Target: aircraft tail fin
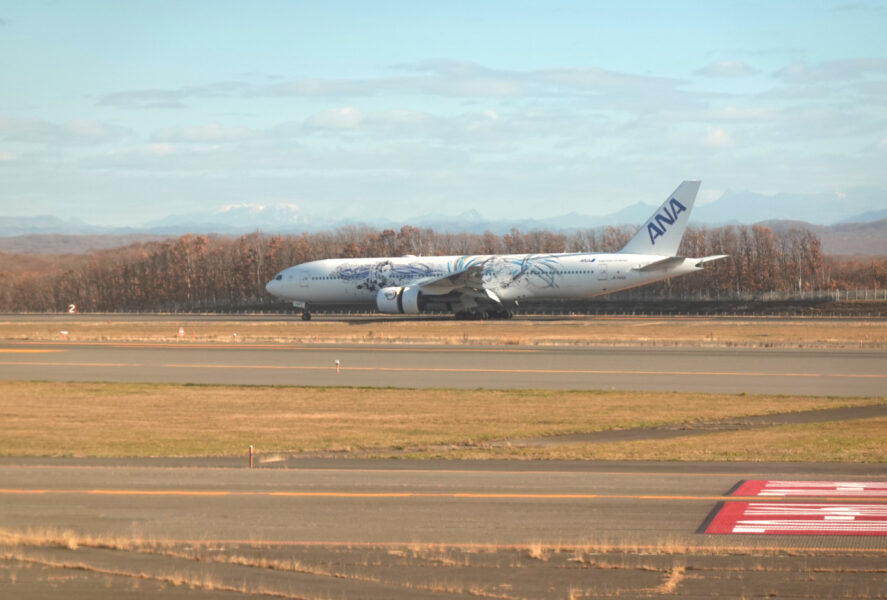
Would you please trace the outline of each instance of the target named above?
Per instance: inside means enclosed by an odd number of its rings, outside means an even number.
[[[677,188],[638,231],[635,236],[619,251],[623,253],[668,256],[676,255],[701,183],[698,179],[691,181],[683,181]]]

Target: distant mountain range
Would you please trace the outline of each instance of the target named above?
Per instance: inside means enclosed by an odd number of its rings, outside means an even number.
[[[486,231],[502,234],[514,228],[524,231],[540,230],[573,231],[612,225],[639,225],[654,212],[655,205],[637,203],[613,213],[595,216],[576,213],[534,219],[506,219],[494,216],[483,217],[477,210],[470,210],[457,215],[431,214],[399,220],[389,219],[382,216],[358,220],[335,219],[307,214],[292,204],[261,205],[249,204],[226,206],[211,212],[200,212],[171,215],[138,227],[97,227],[78,220],[66,221],[54,216],[16,217],[0,217],[0,237],[42,234],[89,235],[178,235],[189,233],[239,234],[259,230],[271,233],[294,233],[327,230],[345,226],[363,225],[383,229],[409,225],[443,231],[479,233]],[[876,222],[887,218],[887,190],[860,189],[846,194],[819,194],[815,195],[781,194],[771,196],[750,192],[727,191],[716,202],[695,206],[691,222],[695,225],[749,224],[768,221],[796,221],[820,226],[840,224]]]
[[[397,220],[377,216],[369,219],[333,219],[304,214],[295,206],[286,204],[266,206],[258,205],[238,205],[207,213],[193,213],[169,216],[147,224],[138,231],[154,234],[163,233],[171,234],[205,232],[235,234],[260,230],[266,232],[294,233],[330,230],[346,226],[363,225],[380,229],[398,229],[405,225],[442,231],[477,233],[488,231],[498,234],[506,233],[514,228],[524,231],[541,230],[561,231],[587,229],[609,225],[640,224],[655,210],[655,206],[638,203],[617,212],[602,216],[591,216],[574,213],[546,218],[526,219],[513,219],[485,218],[478,211],[473,209],[454,215],[435,213]]]
[[[824,254],[831,255],[852,255],[887,256],[887,217],[876,221],[843,223],[827,226],[809,224],[804,222],[784,220],[764,221],[758,224],[768,227],[776,232],[794,229],[808,230],[819,236]]]
[[[867,189],[858,189],[845,193],[799,194],[786,194],[767,195],[751,192],[739,192],[728,190],[715,202],[695,207],[691,218],[694,222],[712,224],[747,224],[773,220],[794,220],[819,225],[830,225],[840,223],[876,221],[887,217],[887,190]]]
[[[863,223],[877,221],[887,219],[887,209],[882,210],[871,211],[860,214],[850,218],[839,221],[838,224]]]

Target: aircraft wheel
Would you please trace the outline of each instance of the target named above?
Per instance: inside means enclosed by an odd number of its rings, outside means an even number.
[[[310,312],[305,311],[305,312],[302,313],[301,317],[303,321],[310,321],[312,316]]]

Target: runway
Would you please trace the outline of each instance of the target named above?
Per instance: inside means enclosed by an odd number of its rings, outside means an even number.
[[[101,381],[252,385],[381,386],[410,388],[559,389],[605,389],[731,393],[857,396],[880,396],[887,385],[887,350],[748,349],[622,348],[487,346],[462,346],[375,344],[328,345],[153,343],[0,342],[0,378],[10,380]]]
[[[108,537],[137,536],[172,543],[268,543],[302,545],[384,544],[523,545],[538,543],[580,546],[613,539],[625,544],[654,544],[666,538],[693,544],[712,542],[710,538],[697,532],[703,520],[741,479],[829,478],[887,480],[883,465],[813,465],[601,463],[489,463],[317,461],[273,469],[172,467],[124,460],[108,466],[98,461],[65,461],[5,459],[0,465],[0,529],[13,530],[25,523],[31,528],[72,528],[85,534]],[[813,544],[820,547],[887,549],[887,538],[818,538],[812,541],[769,536],[764,538],[734,538],[730,543],[795,546]],[[841,502],[840,498],[822,498],[827,502]]]
[[[700,598],[736,594],[750,596],[808,597],[841,594],[865,595],[882,584],[887,535],[722,535],[702,531],[719,505],[746,506],[734,493],[740,481],[777,478],[868,480],[871,487],[883,489],[887,474],[880,465],[826,465],[666,463],[494,462],[483,463],[331,460],[273,462],[277,468],[234,466],[229,459],[0,459],[0,594],[23,599],[167,596],[179,592],[191,597],[240,597],[401,599],[480,598],[646,597],[667,590],[672,597]],[[808,497],[844,516],[853,498]],[[882,513],[887,497],[867,498],[867,512]]]

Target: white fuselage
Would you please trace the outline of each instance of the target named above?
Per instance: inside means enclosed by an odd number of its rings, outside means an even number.
[[[328,259],[305,263],[284,269],[266,286],[270,294],[297,304],[375,304],[379,290],[392,287],[404,287],[456,273],[475,265],[482,265],[483,287],[493,293],[503,302],[512,302],[528,299],[582,299],[610,293],[701,270],[698,259],[677,259],[666,267],[649,270],[638,270],[663,260],[663,256],[613,253],[571,253],[565,254],[476,255],[461,256]]]

